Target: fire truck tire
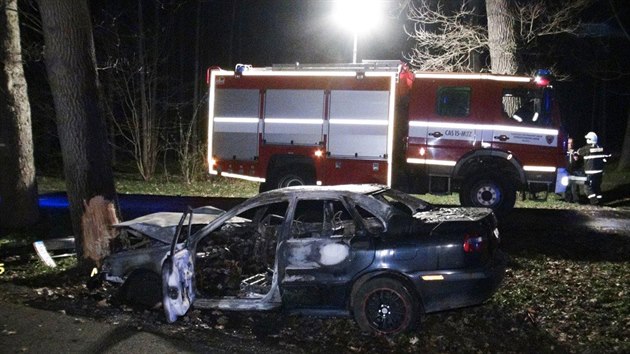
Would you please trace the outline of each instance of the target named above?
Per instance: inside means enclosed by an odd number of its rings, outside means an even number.
[[[315,184],[315,181],[311,178],[308,177],[304,174],[298,171],[283,171],[278,177],[274,186],[278,188],[282,188],[292,186],[310,185]]]
[[[509,212],[514,206],[516,199],[516,190],[514,184],[500,176],[492,174],[473,176],[469,178],[463,183],[459,196],[461,205],[465,206],[484,207],[492,208],[497,215],[503,215]]]
[[[302,164],[290,164],[292,165],[287,165],[273,171],[267,181],[261,184],[259,188],[260,192],[291,186],[310,185],[314,185],[316,181],[315,173],[314,169],[310,166]]]

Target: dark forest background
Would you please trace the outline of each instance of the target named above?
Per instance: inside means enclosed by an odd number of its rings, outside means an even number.
[[[114,167],[118,170],[134,170],[134,144],[125,133],[125,116],[133,116],[132,100],[143,94],[150,97],[156,140],[156,173],[185,168],[181,166],[169,167],[182,153],[181,145],[202,145],[205,140],[205,114],[206,72],[209,67],[231,68],[238,63],[266,66],[279,63],[315,63],[350,62],[352,57],[352,36],[331,20],[332,0],[293,1],[273,0],[204,0],[173,1],[142,0],[138,1],[94,0],[90,4],[100,79],[109,110],[110,138],[114,146]],[[525,59],[543,63],[556,62],[556,69],[569,76],[568,80],[554,83],[567,132],[581,145],[585,132],[593,130],[599,134],[601,144],[614,155],[620,153],[627,121],[630,96],[630,39],[626,31],[630,10],[625,1],[598,0],[583,14],[582,25],[576,35],[562,35],[544,38],[537,47],[524,51]],[[23,51],[32,113],[36,163],[39,173],[58,173],[61,169],[61,157],[59,152],[52,100],[43,59],[41,24],[36,3],[31,0],[19,1]],[[358,38],[358,59],[404,59],[413,43],[404,33],[406,18],[397,1],[390,1],[386,19],[378,27]],[[151,84],[139,89],[138,73],[144,69]],[[185,132],[191,125],[195,127],[192,136],[187,137]],[[139,43],[142,39],[144,49],[140,50]]]

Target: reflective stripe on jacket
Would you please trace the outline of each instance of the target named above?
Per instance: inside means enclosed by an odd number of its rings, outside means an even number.
[[[583,147],[578,150],[578,154],[583,158],[584,162],[584,170],[585,174],[589,175],[601,173],[603,172],[604,164],[606,161],[607,154],[606,156],[603,152],[603,148],[595,144],[591,145],[587,145]]]

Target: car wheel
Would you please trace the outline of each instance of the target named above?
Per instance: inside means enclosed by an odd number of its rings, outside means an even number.
[[[505,214],[513,208],[516,200],[516,193],[514,185],[505,179],[501,177],[493,175],[481,175],[483,176],[469,178],[462,186],[460,193],[460,201],[461,205],[466,206],[484,207],[491,208],[498,214]]]
[[[406,287],[396,280],[387,278],[377,278],[366,283],[357,291],[353,300],[353,311],[356,322],[363,331],[368,332],[374,332],[380,334],[395,334],[413,329],[416,325],[419,318],[418,301],[410,293]]]
[[[136,271],[129,276],[121,288],[121,297],[124,302],[128,304],[145,308],[152,308],[158,305],[162,300],[162,290],[161,277],[156,273],[149,271]]]

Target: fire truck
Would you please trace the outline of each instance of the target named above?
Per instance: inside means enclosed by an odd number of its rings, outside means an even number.
[[[499,75],[484,73],[453,73],[415,72],[399,61],[366,61],[359,64],[293,64],[259,68],[248,65],[237,65],[235,70],[209,69],[207,77],[209,88],[208,156],[210,174],[261,182],[260,191],[289,186],[314,184],[379,183],[412,193],[444,193],[459,192],[460,203],[465,206],[487,206],[502,214],[514,207],[518,191],[531,194],[554,191],[559,173],[563,173],[566,162],[566,136],[562,129],[549,73],[541,70],[535,77]]]

